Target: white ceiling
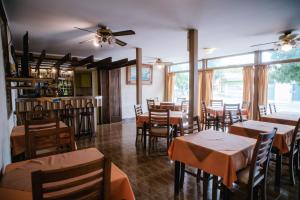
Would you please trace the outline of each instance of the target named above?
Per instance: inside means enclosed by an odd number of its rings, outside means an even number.
[[[3,0],[7,14],[14,44],[19,51],[22,47],[22,37],[26,31],[29,31],[30,43],[30,51],[39,52],[44,49],[47,53],[64,54],[71,52],[73,56],[84,56],[93,55],[98,59],[110,56],[115,60],[127,57],[131,59],[135,57],[135,47],[141,47],[143,51],[143,58],[149,57],[160,57],[168,61],[179,62],[188,61],[187,42],[187,28],[196,28],[199,32],[199,58],[207,57],[201,49],[205,47],[213,47],[218,49],[210,57],[234,54],[257,50],[248,46],[255,44],[276,41],[280,32],[289,29],[297,29],[298,34],[300,29],[300,0],[105,0],[24,0]],[[98,23],[106,25],[114,31],[133,29],[137,35],[117,37],[129,44],[125,47],[97,48],[90,43],[79,45],[80,41],[91,38],[91,34],[74,29],[73,26],[95,30]]]

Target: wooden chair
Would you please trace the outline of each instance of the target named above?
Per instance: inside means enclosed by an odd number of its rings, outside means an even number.
[[[167,151],[169,148],[169,146],[172,139],[172,132],[173,130],[170,124],[170,110],[160,109],[150,109],[149,114],[149,153],[150,153],[152,145],[153,145],[155,141],[157,141],[158,138],[166,138],[167,140]]]
[[[262,192],[262,199],[266,200],[267,198],[266,190],[267,178],[269,163],[271,153],[272,145],[277,130],[275,127],[272,132],[267,133],[259,134],[254,150],[251,163],[247,168],[241,170],[237,173],[238,179],[237,183],[241,189],[245,189],[247,192],[247,198],[250,200],[256,199],[255,196],[257,197],[258,193],[258,187],[260,187]]]
[[[41,106],[43,105],[37,105],[32,109],[34,110],[26,112],[25,121],[28,120],[42,120],[47,119],[51,117],[51,111],[47,110],[43,110],[45,109]]]
[[[158,97],[154,97],[153,99],[155,102],[159,102],[159,98]]]
[[[62,121],[67,124],[67,125],[71,127],[74,126],[74,109],[72,105],[73,104],[66,104],[64,107],[60,116],[61,117],[61,121]]]
[[[165,109],[173,111],[175,110],[175,103],[174,103],[162,102],[164,103],[160,103],[160,109]]]
[[[242,120],[241,112],[240,108],[240,104],[224,104],[223,111],[223,115],[221,119],[220,120],[219,118],[220,126],[224,132],[225,130],[225,129],[233,124],[234,123],[243,121]]]
[[[91,162],[69,167],[51,170],[44,171],[40,170],[32,172],[31,176],[32,182],[32,192],[33,200],[60,200],[64,199],[85,200],[99,200],[97,199],[110,200],[110,185],[111,167],[111,163],[107,158],[102,158]]]
[[[247,115],[243,115],[243,112],[242,115],[242,121],[247,121],[249,119],[249,115],[251,106],[251,102],[245,101],[243,101],[242,104],[242,109],[248,110],[247,111],[248,114]]]
[[[189,109],[189,101],[185,100],[181,102],[181,111],[187,113],[188,113]]]
[[[142,108],[141,105],[137,104],[138,105],[134,105],[135,114],[136,118],[136,137],[135,144],[137,145],[138,136],[141,136],[141,142],[143,139],[143,135],[147,133],[142,132],[144,131],[144,124],[137,123],[138,117],[139,116],[142,114],[143,114]]]
[[[260,120],[261,116],[263,116],[267,115],[267,109],[265,105],[258,105],[258,112],[259,118]]]
[[[275,103],[270,103],[269,106],[270,111],[271,115],[272,113],[276,113],[277,112]]]
[[[65,152],[74,151],[75,149],[74,135],[71,127],[64,127],[62,128],[55,128],[31,130],[29,133],[27,133],[25,137],[27,138],[26,154],[29,159],[57,154]]]
[[[154,109],[155,107],[155,100],[151,99],[150,99],[145,100],[147,101],[147,106],[149,112],[150,109]]]
[[[223,107],[223,100],[210,100],[210,106],[213,107]]]
[[[201,115],[201,122],[203,129],[208,129],[212,127],[214,128],[216,127],[217,119],[217,118],[213,116],[209,116],[211,115],[207,112],[207,110],[205,102],[202,102]]]

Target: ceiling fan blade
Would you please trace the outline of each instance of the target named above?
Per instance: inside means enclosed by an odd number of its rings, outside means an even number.
[[[74,27],[74,28],[79,30],[88,32],[92,33],[96,33],[95,32],[85,29],[84,29],[78,27]]]
[[[265,43],[253,45],[249,46],[251,47],[262,46],[263,45],[274,44],[278,42],[267,42],[269,43]]]
[[[115,43],[121,46],[126,46],[128,44],[118,39],[115,39]]]
[[[132,30],[124,30],[126,31],[113,32],[112,35],[115,36],[122,36],[129,35],[133,35],[136,33]]]
[[[83,41],[79,42],[79,44],[81,44],[92,41],[95,39],[93,38]]]

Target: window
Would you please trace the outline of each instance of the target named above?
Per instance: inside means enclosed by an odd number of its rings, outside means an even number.
[[[189,73],[187,72],[183,72],[179,73],[176,73],[175,80],[174,89],[173,98],[173,102],[176,102],[177,100],[177,98],[184,98],[188,99],[189,95]]]
[[[262,62],[268,62],[284,60],[299,58],[300,58],[300,48],[296,48],[287,52],[281,51],[268,51],[262,52]]]
[[[189,63],[187,62],[188,63],[183,63],[170,66],[170,67],[169,71],[172,72],[178,72],[189,71]],[[198,62],[198,69],[202,69],[202,60],[201,60],[199,61]]]
[[[215,99],[223,99],[224,103],[242,103],[243,89],[243,79],[242,68],[230,68],[228,69],[220,69],[214,70],[213,79],[213,93],[212,98]]]
[[[215,59],[208,60],[207,62],[208,68],[217,68],[229,66],[236,65],[242,65],[253,64],[254,62],[254,54],[243,54],[245,55],[240,55],[227,57]]]
[[[269,70],[268,91],[268,103],[275,103],[279,111],[287,111],[294,112],[300,109],[300,63],[289,63],[285,64],[281,64],[271,65]]]

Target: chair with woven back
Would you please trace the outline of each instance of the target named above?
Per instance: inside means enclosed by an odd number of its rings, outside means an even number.
[[[258,113],[259,119],[263,116],[267,115],[267,109],[265,105],[258,105]]]
[[[150,152],[152,147],[159,137],[160,138],[165,138],[167,141],[167,151],[169,148],[169,146],[172,139],[173,130],[170,123],[170,110],[162,109],[150,109],[149,112],[149,154]]]
[[[223,100],[210,100],[210,106],[215,108],[222,107],[223,107]]]
[[[220,128],[221,127],[223,131],[234,123],[239,122],[243,121],[242,120],[241,112],[240,108],[240,104],[224,104],[223,111],[223,115],[221,119],[219,120],[220,124]]]
[[[189,109],[189,101],[185,100],[181,102],[181,111],[187,113],[188,113]]]
[[[143,140],[143,135],[147,133],[144,133],[144,124],[140,123],[138,123],[138,117],[143,114],[142,107],[140,104],[136,104],[138,105],[134,105],[135,114],[136,118],[136,138],[135,143],[137,146],[138,136],[141,136],[141,140]]]
[[[33,158],[39,157],[56,154],[75,150],[74,134],[71,127],[64,127],[60,128],[59,123],[57,119],[50,119],[46,120],[38,120],[26,121],[25,126],[25,131],[26,153],[26,158],[30,159]]]
[[[151,99],[148,99],[146,100],[147,104],[148,112],[150,109],[154,109],[155,107],[155,100]]]
[[[161,103],[160,104],[160,109],[165,109],[173,111],[175,110],[175,103],[170,103],[172,102],[168,103],[170,102],[163,102]]]
[[[269,103],[269,107],[271,115],[273,113],[274,113],[278,112],[277,111],[275,103]]]
[[[201,113],[201,122],[203,129],[208,129],[212,127],[214,128],[216,127],[217,119],[216,117],[210,115],[207,111],[206,105],[204,101],[202,102]]]
[[[64,199],[81,200],[99,200],[97,199],[110,200],[110,190],[111,164],[110,160],[104,157],[91,162],[69,167],[44,171],[40,170],[32,172],[31,176],[32,184],[32,194],[33,200],[60,200]]]
[[[251,164],[247,167],[239,171],[237,174],[238,179],[236,183],[238,184],[239,188],[247,192],[246,197],[250,200],[257,199],[258,190],[260,186],[262,193],[262,199],[267,199],[266,190],[267,178],[269,163],[271,152],[273,141],[277,130],[275,127],[271,132],[259,134],[253,153],[251,161]]]
[[[180,121],[180,134],[181,136],[186,135],[199,133],[202,130],[200,120],[198,116],[195,116],[191,119],[187,119],[186,123],[182,118]],[[197,182],[198,182],[202,179],[201,174],[201,170],[199,169],[197,169],[197,173],[184,169],[185,170],[181,170],[181,177],[185,178],[184,177],[184,173],[186,173],[192,176],[196,177]],[[185,166],[186,165],[182,164],[182,167],[185,168]],[[183,179],[182,182],[183,184]]]

